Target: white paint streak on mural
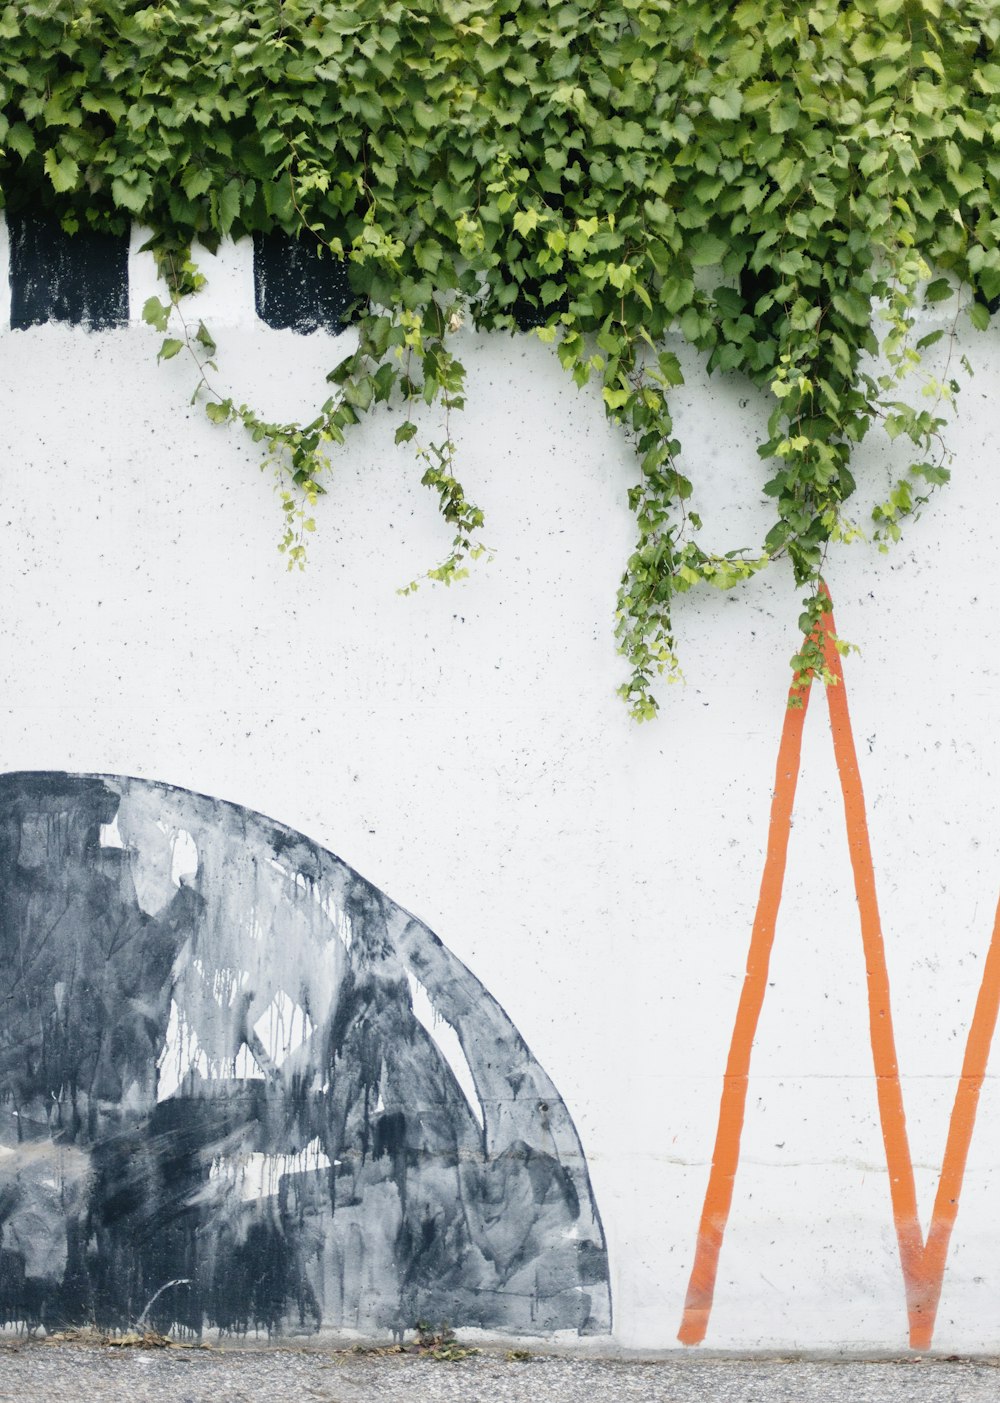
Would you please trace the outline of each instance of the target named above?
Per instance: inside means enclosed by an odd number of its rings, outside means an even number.
[[[414,1016],[432,1038],[451,1070],[481,1128],[485,1129],[484,1116],[474,1078],[466,1056],[456,1032],[435,1010],[428,992],[411,971],[407,971],[407,977]]]
[[[323,1150],[319,1137],[315,1137],[301,1152],[288,1155],[273,1155],[255,1151],[242,1155],[220,1157],[212,1162],[208,1185],[203,1192],[205,1197],[218,1197],[218,1189],[221,1182],[225,1195],[234,1189],[243,1201],[252,1202],[275,1197],[280,1191],[282,1178],[286,1175],[313,1173],[335,1167]]]

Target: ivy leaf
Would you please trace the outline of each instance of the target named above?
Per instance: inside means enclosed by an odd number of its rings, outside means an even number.
[[[797,126],[802,115],[801,110],[798,106],[791,104],[774,104],[769,113],[769,120],[770,130],[774,133],[783,133],[793,129]]]
[[[980,331],[984,331],[989,327],[990,321],[990,312],[987,306],[978,302],[972,302],[968,308],[970,320],[975,328]]]
[[[151,296],[144,304],[142,311],[142,320],[160,332],[164,332],[167,326],[171,310],[169,306],[165,305],[156,296]]]
[[[721,262],[727,250],[727,245],[722,239],[711,233],[705,232],[696,235],[691,239],[688,247],[691,264],[696,267],[715,265]]]
[[[209,356],[214,356],[217,350],[217,346],[211,334],[207,329],[203,321],[199,321],[198,327],[195,338],[196,342],[204,348]]]
[[[182,188],[189,199],[194,200],[210,189],[212,182],[211,174],[208,168],[192,166],[183,173],[181,180]]]
[[[934,280],[927,286],[924,295],[926,303],[935,303],[949,298],[953,293],[952,285],[947,278],[942,277]]]
[[[376,403],[388,401],[397,379],[398,373],[395,365],[388,363],[382,365],[373,377],[374,398]]]
[[[67,155],[60,160],[52,149],[45,152],[44,161],[44,167],[54,189],[58,193],[64,193],[75,188],[79,180],[80,173],[78,164],[73,158]]]
[[[855,288],[851,288],[843,293],[835,294],[831,300],[834,307],[841,315],[854,324],[865,327],[869,323],[871,312],[869,301]]]
[[[371,376],[363,376],[354,381],[348,381],[344,389],[344,398],[348,404],[364,412],[370,407],[374,396],[374,382]]]
[[[166,338],[162,343],[157,358],[159,360],[168,360],[174,358],[177,354],[184,349],[184,341],[174,338]]]
[[[138,182],[131,184],[120,177],[116,177],[112,182],[112,196],[117,205],[130,211],[135,214],[141,214],[145,209],[149,184],[148,176],[144,184]]]
[[[35,149],[35,137],[30,127],[25,122],[17,122],[12,125],[6,137],[6,144],[16,152],[23,160]]]
[[[736,88],[732,88],[720,95],[713,94],[709,99],[709,109],[712,115],[721,121],[736,121],[742,112],[743,102],[742,93]]]
[[[228,234],[240,211],[242,196],[241,182],[234,177],[225,186],[219,195],[218,202],[218,221],[220,230],[224,234]]]
[[[677,386],[684,384],[684,376],[677,356],[671,352],[663,352],[658,357],[658,363],[661,374],[668,385]]]

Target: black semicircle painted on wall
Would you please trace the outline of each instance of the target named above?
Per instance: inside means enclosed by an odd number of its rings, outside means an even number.
[[[430,930],[330,853],[296,832],[239,806],[158,783],[114,776],[24,772],[0,777],[0,1316],[9,1321],[129,1326],[142,1319],[161,1328],[398,1331],[422,1321],[528,1334],[610,1329],[610,1301],[605,1243],[579,1138],[558,1093],[496,1001]]]

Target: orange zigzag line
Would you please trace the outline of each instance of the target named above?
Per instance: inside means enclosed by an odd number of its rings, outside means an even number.
[[[930,1349],[952,1230],[955,1222],[977,1107],[1000,1008],[1000,907],[999,903],[955,1097],[927,1242],[920,1227],[891,1013],[890,991],[864,798],[840,657],[833,644],[834,625],[832,611],[823,618],[825,662],[836,680],[826,691],[834,749],[839,776],[866,963],[870,1030],[879,1112],[888,1170],[892,1208],[906,1297],[911,1348]],[[751,1054],[763,1003],[786,864],[793,806],[800,766],[802,736],[811,688],[792,683],[780,743],[764,871],[725,1075],[712,1165],[699,1226],[695,1257],[678,1338],[683,1344],[698,1344],[705,1338],[713,1302],[719,1256],[730,1210],[746,1105]]]

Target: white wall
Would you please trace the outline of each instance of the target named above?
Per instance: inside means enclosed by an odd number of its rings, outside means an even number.
[[[563,1095],[581,1134],[609,1241],[617,1340],[629,1347],[675,1344],[710,1160],[722,1078],[759,885],[797,614],[796,591],[778,568],[735,595],[687,597],[676,613],[687,684],[665,692],[660,720],[637,728],[613,692],[625,672],[612,644],[614,591],[632,536],[625,495],[636,465],[591,388],[579,394],[538,341],[460,334],[470,393],[458,430],[465,485],[485,510],[496,558],[460,587],[400,597],[396,588],[446,554],[448,534],[390,415],[374,415],[337,459],[305,574],[287,573],[277,549],[279,506],[246,441],[187,406],[193,375],[183,357],[157,367],[157,338],[136,316],[149,289],[148,255],[133,254],[133,327],[99,335],[61,326],[0,333],[0,413],[4,442],[0,523],[0,767],[119,772],[168,781],[268,813],[317,839],[426,921],[499,999]],[[967,332],[961,346],[975,367],[953,433],[955,480],[887,558],[862,545],[834,554],[828,572],[841,633],[862,648],[845,668],[878,876],[909,1131],[925,1230],[1000,885],[997,696],[1000,644],[995,594],[1000,487],[993,438],[1000,360],[995,335]],[[811,707],[773,968],[753,1061],[742,1157],[706,1345],[723,1348],[906,1347],[906,1314],[872,1071],[860,935],[825,703],[818,694]],[[710,540],[755,545],[769,525],[755,443],[767,405],[741,382],[706,379],[688,355],[689,384],[677,393],[678,427]],[[205,317],[218,334],[221,376],[235,395],[276,416],[302,415],[326,396],[323,376],[350,343],[269,331],[254,320],[248,252],[228,248],[218,266],[206,255]],[[991,1074],[983,1092],[934,1342],[948,1352],[1000,1345],[1000,1090]],[[872,442],[860,454],[875,478],[889,470],[888,444]]]

